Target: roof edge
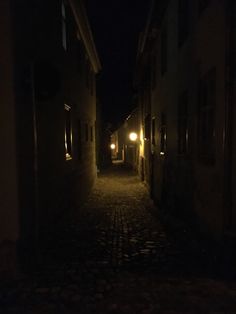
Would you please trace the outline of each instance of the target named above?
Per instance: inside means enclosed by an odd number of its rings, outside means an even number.
[[[102,66],[97,52],[90,26],[85,8],[81,0],[69,0],[70,5],[75,18],[76,23],[78,27],[81,38],[83,40],[85,47],[87,53],[92,65],[94,72],[97,73],[101,70]]]

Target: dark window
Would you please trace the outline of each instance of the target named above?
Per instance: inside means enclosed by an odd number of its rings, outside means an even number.
[[[187,153],[188,151],[188,104],[188,93],[186,92],[182,93],[179,98],[178,109],[178,153],[182,155]]]
[[[61,11],[62,27],[62,44],[64,49],[67,50],[67,36],[66,19],[66,9],[64,1],[62,1],[61,6]]]
[[[201,14],[204,9],[205,11],[205,9],[209,4],[210,0],[198,0],[198,8],[199,16]]]
[[[166,120],[166,116],[163,112],[161,115],[161,120],[160,137],[160,154],[163,155],[166,153],[167,143],[167,129]]]
[[[72,158],[72,138],[71,121],[71,107],[65,104],[64,106],[65,112],[65,147],[66,159],[68,160]]]
[[[201,161],[207,164],[214,164],[215,160],[215,114],[216,92],[216,71],[214,67],[200,80],[199,85],[199,95],[198,118],[198,141],[199,157]]]
[[[93,126],[91,126],[90,129],[90,140],[93,141]]]
[[[148,114],[145,119],[144,134],[144,139],[146,140],[150,140],[150,134],[151,130],[150,123],[151,123],[150,118],[150,114]]]
[[[179,0],[179,5],[178,10],[179,14],[178,15],[178,41],[180,47],[184,42],[186,39],[188,35],[189,21],[189,17],[188,10],[189,0]]]
[[[86,123],[85,126],[85,140],[88,141],[89,139],[89,132],[88,123]]]
[[[155,118],[152,118],[152,145],[156,145],[156,123]]]
[[[168,49],[167,36],[167,32],[166,28],[163,28],[161,35],[161,74],[164,75],[167,70],[167,57]]]

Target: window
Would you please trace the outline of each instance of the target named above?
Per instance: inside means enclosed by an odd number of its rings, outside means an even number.
[[[198,118],[198,141],[199,157],[201,161],[207,164],[214,164],[215,160],[215,114],[216,92],[216,71],[214,67],[200,80],[199,85],[199,95]]]
[[[145,119],[144,124],[145,122],[144,129],[144,139],[146,140],[150,140],[150,134],[151,130],[150,125],[151,121],[150,120],[150,114],[148,114]]]
[[[167,35],[167,31],[165,27],[162,31],[161,36],[161,74],[164,75],[167,70],[167,56],[168,50]]]
[[[88,123],[85,123],[85,139],[87,143],[89,139],[89,132]]]
[[[72,138],[71,121],[71,107],[65,104],[64,106],[65,116],[65,148],[66,160],[68,160],[72,158]]]
[[[186,90],[185,92],[181,94],[179,98],[178,109],[178,154],[183,155],[187,153],[188,151],[188,94]]]
[[[189,22],[188,9],[189,0],[179,0],[178,15],[178,42],[179,46],[182,46],[188,35]]]
[[[155,138],[156,130],[156,122],[154,116],[152,119],[152,145],[156,145],[156,136]]]
[[[166,120],[166,116],[163,112],[161,115],[161,120],[160,137],[160,155],[165,155],[167,146],[167,129]]]
[[[64,1],[62,1],[61,7],[61,11],[62,27],[62,44],[64,49],[67,50],[67,37],[66,20],[66,10]]]
[[[90,139],[92,143],[93,140],[93,126],[91,126],[90,129]]]
[[[199,16],[202,12],[202,11],[206,10],[205,9],[209,4],[210,0],[198,0],[198,8]]]

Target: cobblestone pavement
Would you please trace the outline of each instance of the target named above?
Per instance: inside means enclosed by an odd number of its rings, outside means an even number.
[[[176,245],[176,241],[172,240],[156,217],[151,213],[157,211],[150,200],[145,187],[133,173],[126,171],[116,164],[112,170],[100,175],[94,190],[84,207],[72,215],[70,222],[59,228],[53,236],[48,238],[48,244],[44,254],[45,258],[42,267],[35,271],[33,275],[19,279],[15,282],[0,284],[0,313],[8,314],[42,314],[78,313],[85,314],[93,313],[104,314],[109,313],[172,314],[176,313],[187,314],[197,313],[226,314],[236,313],[236,283],[232,281],[226,281],[209,275],[201,261]]]

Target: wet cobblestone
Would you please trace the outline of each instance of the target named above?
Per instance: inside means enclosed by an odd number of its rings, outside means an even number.
[[[167,314],[182,313],[236,314],[236,283],[232,281],[225,281],[209,276],[196,259],[176,245],[160,223],[157,210],[149,198],[146,188],[133,173],[117,165],[110,170],[100,176],[92,194],[86,204],[79,210],[75,210],[69,219],[54,232],[48,236],[48,244],[43,253],[44,258],[41,266],[31,275],[7,284],[0,284],[0,313],[12,314],[65,313],[71,314],[80,313],[84,314],[91,313],[105,314],[110,313]],[[157,215],[151,215],[155,211]]]

